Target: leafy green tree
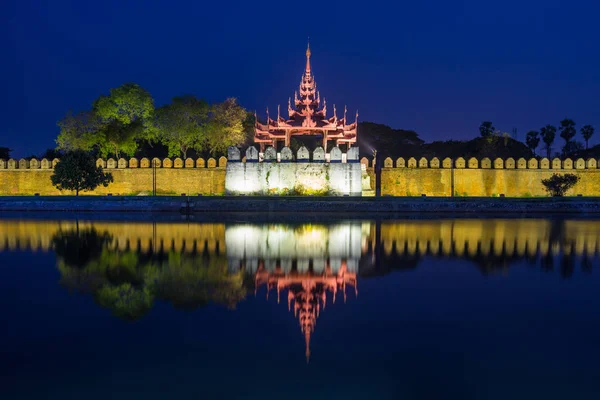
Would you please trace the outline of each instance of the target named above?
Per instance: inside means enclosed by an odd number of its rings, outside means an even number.
[[[236,98],[228,98],[223,103],[219,103],[213,106],[212,111],[210,126],[207,139],[208,150],[213,154],[225,153],[228,147],[242,144],[246,139],[246,131],[243,123],[247,120],[247,111],[237,103]]]
[[[547,126],[541,128],[540,132],[542,141],[544,142],[548,160],[549,158],[550,160],[551,156],[552,145],[554,141],[557,129],[554,126],[550,125],[545,125]]]
[[[479,128],[480,133],[482,137],[486,137],[490,136],[494,133],[496,129],[493,126],[492,122],[488,121],[483,121],[485,122],[482,122]]]
[[[95,135],[95,143],[104,157],[111,153],[119,159],[121,151],[128,155],[133,155],[137,146],[136,140],[148,138],[155,134],[150,122],[154,112],[154,103],[151,95],[137,84],[128,83],[111,90],[109,96],[101,96],[93,103],[93,112],[102,125]]]
[[[75,114],[69,112],[58,124],[60,132],[56,140],[59,150],[69,151],[74,150],[90,150],[94,147],[96,140],[95,136],[101,127],[101,123],[94,113],[90,111],[86,111]]]
[[[531,131],[527,133],[526,138],[526,143],[527,145],[534,154],[534,157],[536,154],[536,148],[538,147],[540,140],[539,133],[536,131]]]
[[[208,104],[204,101],[190,95],[174,98],[171,104],[166,105],[157,109],[155,118],[156,122],[157,136],[161,142],[168,147],[169,156],[177,156],[181,153],[182,157],[186,160],[188,149],[202,150],[206,143],[208,130],[208,120],[210,108]]]
[[[565,145],[564,149],[568,150],[571,139],[576,135],[575,122],[570,119],[565,119],[560,122],[560,135],[565,141]],[[568,154],[563,152],[563,156],[564,155]]]
[[[51,177],[52,184],[60,190],[74,190],[77,197],[80,191],[89,191],[93,190],[100,185],[106,186],[114,180],[110,173],[104,173],[101,167],[96,167],[94,158],[88,153],[81,150],[73,150],[65,154],[54,169],[54,173]]]
[[[0,147],[0,159],[9,159],[10,157],[10,155],[11,149],[10,149],[6,147]]]
[[[545,189],[549,195],[563,197],[566,193],[566,192],[577,184],[579,180],[579,176],[572,174],[567,174],[561,175],[557,174],[553,174],[550,178],[541,180],[543,185],[544,185]]]
[[[589,139],[593,136],[594,132],[594,127],[591,125],[586,125],[581,128],[581,133],[585,141],[585,147],[586,151],[588,149],[588,145]]]

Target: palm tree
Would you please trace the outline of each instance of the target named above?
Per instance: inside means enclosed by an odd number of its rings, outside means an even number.
[[[540,140],[539,133],[536,131],[531,131],[527,133],[526,138],[526,143],[530,150],[533,152],[534,156],[537,156],[536,152],[536,148],[538,147]]]
[[[547,126],[541,128],[540,132],[542,140],[545,144],[546,146],[547,158],[550,159],[551,155],[552,145],[555,138],[557,128],[551,125],[545,125]]]
[[[581,128],[581,133],[583,137],[585,139],[586,147],[586,151],[588,148],[588,144],[589,140],[592,136],[594,133],[594,127],[591,125],[586,125]]]
[[[565,141],[565,145],[563,149],[563,155],[565,155],[565,151],[569,149],[569,144],[572,138],[576,135],[575,122],[570,119],[565,119],[560,122],[560,135]]]

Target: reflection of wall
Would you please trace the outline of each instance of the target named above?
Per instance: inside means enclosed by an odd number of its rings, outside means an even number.
[[[184,193],[193,195],[200,194],[224,194],[225,168],[158,168],[156,172],[157,186],[157,193],[178,195]],[[68,191],[61,192],[52,186],[50,178],[54,171],[47,169],[4,170],[0,169],[0,195],[32,195],[36,193],[43,195],[50,195],[73,194]],[[152,192],[152,168],[125,168],[123,169],[106,169],[113,175],[114,181],[107,187],[100,187],[91,192],[81,192],[82,195],[90,194],[94,195],[111,193],[117,195],[126,195]]]
[[[106,232],[113,237],[110,245],[121,250],[131,249],[146,252],[152,250],[173,250],[177,252],[201,252],[206,249],[209,253],[227,254],[231,268],[246,259],[249,267],[256,268],[256,260],[263,257],[267,267],[272,267],[278,258],[282,260],[282,267],[291,265],[288,260],[298,259],[298,268],[307,268],[309,260],[313,260],[315,268],[321,267],[327,258],[337,262],[346,257],[350,271],[356,271],[358,258],[378,247],[375,234],[376,224],[371,222],[351,222],[332,225],[230,224],[170,223],[124,222],[99,222],[79,221],[79,229],[94,227],[100,233]],[[415,254],[464,255],[525,255],[566,253],[587,254],[600,252],[600,222],[592,220],[500,219],[449,219],[445,220],[410,220],[381,222],[381,248],[388,256],[395,247],[397,253]],[[52,247],[52,238],[57,232],[75,230],[77,224],[73,221],[34,221],[0,220],[0,251],[21,249],[48,250]]]
[[[315,271],[322,271],[329,258],[331,267],[335,272],[343,259],[347,259],[347,264],[350,271],[356,272],[361,254],[361,246],[362,232],[360,223],[346,223],[334,225],[314,225],[310,224],[300,225],[237,225],[227,226],[225,233],[225,240],[230,268],[234,270],[244,261],[248,271],[256,271],[259,259],[265,260],[265,267],[269,270],[273,270],[278,259],[284,271],[291,270],[293,261],[297,261],[297,267],[300,272],[307,270],[311,261]]]
[[[381,224],[381,243],[385,254],[390,254],[395,247],[397,253],[415,254],[454,255],[518,255],[518,256],[554,253],[565,253],[590,254],[600,251],[600,223],[596,221],[573,220],[563,221],[532,219],[501,220],[497,219],[459,219],[455,220],[421,221],[405,221],[401,223],[385,222]]]
[[[114,238],[110,244],[114,249],[124,250],[129,249],[147,252],[153,249],[157,250],[183,252],[202,251],[206,248],[211,253],[215,253],[218,247],[220,254],[226,251],[224,238],[225,224],[148,223],[144,222],[99,222],[81,221],[77,223],[73,221],[34,221],[0,220],[0,251],[5,249],[12,250],[19,249],[50,250],[53,236],[61,231],[77,230],[77,224],[80,230],[93,227],[100,233],[106,232]]]

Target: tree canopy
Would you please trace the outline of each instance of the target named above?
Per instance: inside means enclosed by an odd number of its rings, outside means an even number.
[[[236,98],[227,98],[224,102],[213,105],[212,114],[207,140],[207,149],[212,154],[225,153],[228,147],[243,144],[246,140],[246,132],[244,123],[247,118],[247,111],[237,103]]]
[[[536,131],[531,131],[527,133],[526,138],[526,144],[535,155],[535,151],[539,144],[540,140],[539,133]]]
[[[193,149],[200,151],[204,149],[208,137],[209,127],[209,118],[210,106],[204,101],[193,96],[189,95],[175,98],[171,103],[161,107],[156,110],[155,122],[157,134],[156,135],[157,139],[168,147],[168,152],[169,156],[176,156],[181,155],[185,160],[188,150]]]
[[[487,137],[493,134],[496,130],[491,121],[485,121],[483,122],[482,122],[479,128],[480,134],[483,137]]]
[[[585,141],[586,146],[585,147],[587,151],[589,144],[589,139],[593,136],[594,132],[594,127],[591,125],[586,125],[581,128],[581,133]]]
[[[541,138],[545,145],[547,154],[547,158],[551,158],[551,153],[552,145],[554,141],[556,133],[556,127],[555,127],[551,125],[546,125],[540,129],[540,132]]]
[[[563,154],[567,154],[570,152],[569,145],[571,141],[576,134],[575,123],[572,119],[565,119],[560,122],[560,135],[565,141],[565,145],[563,149]]]

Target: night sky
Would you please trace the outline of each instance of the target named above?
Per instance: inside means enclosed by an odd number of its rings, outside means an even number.
[[[53,144],[58,131],[56,123],[68,110],[85,111],[96,97],[126,82],[137,82],[152,94],[158,107],[177,95],[192,94],[212,102],[235,96],[247,109],[256,110],[263,116],[267,105],[274,113],[278,103],[286,110],[288,96],[293,96],[303,71],[306,42],[310,35],[313,69],[321,95],[341,110],[346,103],[351,116],[358,107],[361,121],[381,122],[396,128],[415,129],[424,140],[467,139],[477,136],[480,122],[489,119],[502,131],[518,130],[518,139],[523,139],[527,131],[568,117],[574,119],[578,127],[590,123],[600,130],[600,3],[596,1],[571,0],[439,1],[384,2],[222,1],[145,1],[105,0],[98,2],[75,0],[44,1],[3,0],[0,5],[0,74],[2,78],[0,145],[14,148],[14,158],[39,153]],[[590,142],[600,144],[600,131]]]

